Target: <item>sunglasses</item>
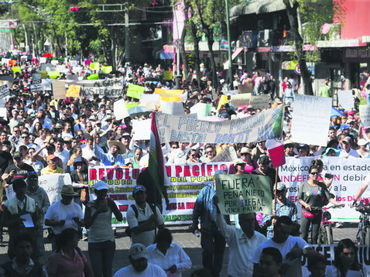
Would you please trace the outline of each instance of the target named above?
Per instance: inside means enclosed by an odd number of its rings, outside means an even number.
[[[206,151],[205,154],[209,154],[214,152],[213,151]]]
[[[192,157],[198,157],[198,156],[194,154],[192,155],[190,156]]]
[[[309,174],[314,175],[318,175],[320,173],[316,172],[312,172]]]
[[[22,136],[22,138],[26,139],[27,138],[29,137],[27,136]]]

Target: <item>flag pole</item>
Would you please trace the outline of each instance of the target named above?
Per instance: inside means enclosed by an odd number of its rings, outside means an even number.
[[[274,205],[273,214],[275,217],[276,213],[276,209],[277,197],[277,188],[278,172],[278,168],[280,167],[277,167],[276,170],[275,178],[274,191]]]

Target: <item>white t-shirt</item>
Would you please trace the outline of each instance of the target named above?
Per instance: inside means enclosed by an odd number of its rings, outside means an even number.
[[[72,201],[69,205],[65,205],[60,202],[62,201],[59,201],[51,205],[48,209],[45,216],[45,219],[52,220],[60,221],[61,220],[65,220],[65,222],[64,226],[57,226],[51,227],[53,231],[55,234],[59,234],[64,230],[68,228],[72,228],[76,230],[78,230],[78,224],[72,219],[76,217],[77,217],[82,220],[84,217],[81,207],[72,200]]]
[[[150,263],[149,262],[147,267],[144,271],[140,272],[135,271],[132,265],[127,266],[121,269],[115,273],[113,277],[162,277],[167,277],[166,273],[158,266]]]
[[[278,249],[282,255],[283,259],[285,259],[286,255],[293,249],[297,243],[298,247],[302,249],[308,246],[307,242],[302,239],[303,238],[293,236],[289,236],[287,240],[283,243],[276,243],[273,239],[269,239],[264,242],[260,244],[255,253],[255,255],[253,259],[253,264],[258,264],[260,259],[261,254],[263,249],[269,247],[273,247]]]
[[[69,155],[68,150],[67,152],[64,148],[62,151],[63,152],[59,152],[55,151],[54,154],[56,156],[61,159],[61,160],[63,164],[63,169],[66,170],[67,168],[67,164],[69,159]]]
[[[142,222],[147,220],[152,216],[153,212],[151,208],[147,202],[145,208],[146,209],[142,209],[135,203],[134,205],[136,206],[138,213],[138,217],[136,217],[135,213],[131,206],[129,208],[126,215],[128,224],[131,229],[136,227],[139,226],[139,222]],[[155,230],[153,229],[154,230],[142,232],[138,234],[136,234],[132,233],[131,235],[132,243],[140,243],[147,247],[148,246],[154,243],[155,237]],[[160,212],[157,206],[156,208],[156,225],[158,226],[163,224],[163,217]]]
[[[359,158],[359,155],[356,150],[355,150],[351,148],[349,152],[348,153],[344,150],[341,150],[339,157],[347,158],[350,157],[354,157]]]

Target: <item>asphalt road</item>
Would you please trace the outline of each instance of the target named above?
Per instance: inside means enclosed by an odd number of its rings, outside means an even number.
[[[193,264],[192,269],[182,275],[185,277],[190,276],[191,272],[202,267],[201,251],[200,244],[200,238],[195,237],[194,235],[186,231],[188,226],[181,226],[177,227],[169,227],[173,234],[174,242],[179,243],[190,257]],[[130,239],[124,235],[124,229],[117,229],[116,250],[113,266],[113,272],[115,272],[119,269],[129,264],[128,257],[128,250],[130,246]],[[356,235],[356,225],[352,224],[345,224],[342,228],[333,228],[333,234],[335,242],[336,242],[344,238],[350,238],[354,240]],[[7,251],[7,235],[4,233],[4,241],[0,247],[0,264],[8,260],[6,253]],[[226,250],[224,257],[222,276],[227,276],[228,248]],[[87,250],[87,241],[80,241],[79,245],[88,257]],[[49,254],[51,250],[51,245],[47,243],[45,247]]]

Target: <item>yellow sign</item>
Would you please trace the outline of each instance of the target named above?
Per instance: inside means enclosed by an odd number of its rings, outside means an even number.
[[[172,81],[173,79],[173,71],[164,71],[163,74],[163,80]]]
[[[218,104],[217,111],[219,111],[221,107],[222,106],[227,103],[227,96],[225,95],[221,95],[220,99]]]
[[[77,85],[70,85],[68,88],[66,95],[66,97],[79,97],[80,92],[81,88],[81,86]]]

